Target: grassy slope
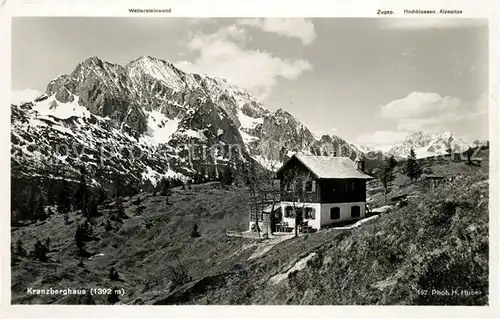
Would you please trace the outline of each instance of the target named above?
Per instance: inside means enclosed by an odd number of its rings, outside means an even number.
[[[76,266],[80,260],[76,255],[74,236],[77,224],[80,218],[78,212],[72,212],[70,225],[64,225],[62,216],[52,216],[47,221],[12,231],[12,243],[20,237],[26,250],[32,250],[36,238],[43,239],[50,235],[53,251],[48,254],[50,260],[47,264],[24,258],[12,268],[12,290],[14,303],[54,303],[62,296],[38,296],[25,294],[27,288],[63,288],[67,287],[77,289],[96,287],[122,287],[127,291],[123,301],[127,303],[140,302],[139,297],[147,299],[154,298],[155,294],[163,294],[168,283],[169,271],[166,267],[178,265],[175,254],[188,269],[194,278],[223,270],[230,267],[225,259],[246,243],[241,241],[236,242],[226,238],[225,233],[227,227],[245,227],[247,216],[243,203],[247,200],[245,189],[221,190],[207,184],[202,187],[186,190],[175,189],[170,199],[173,205],[167,206],[163,196],[148,197],[142,202],[146,207],[141,216],[134,216],[135,206],[131,202],[135,197],[124,203],[127,215],[132,216],[123,223],[111,222],[114,229],[106,232],[102,223],[104,216],[96,219],[94,231],[99,240],[88,243],[88,251],[105,255],[84,260],[85,268]],[[124,282],[110,282],[107,278],[111,266],[116,268]],[[191,226],[196,222],[202,237],[194,239],[190,237]],[[105,298],[95,298],[98,304],[105,303]],[[146,230],[146,224],[148,220],[152,221],[152,227]],[[72,299],[68,302],[79,302]]]
[[[159,304],[183,303],[202,304],[206,303],[223,304],[422,304],[466,304],[483,305],[487,303],[488,271],[488,184],[484,177],[476,175],[456,182],[443,185],[434,192],[424,195],[423,202],[411,199],[409,205],[365,224],[357,230],[330,230],[290,240],[276,246],[262,258],[246,263],[244,268],[224,274],[223,279],[209,280],[206,294],[199,294],[197,286],[181,289],[158,301]],[[274,286],[269,279],[277,274],[284,273],[299,260],[314,252],[318,255],[307,263],[307,267]],[[448,291],[464,289],[479,292],[478,296],[432,296],[432,290]],[[428,290],[428,295],[419,294],[416,290]]]
[[[442,176],[445,178],[449,178],[453,176],[465,176],[480,175],[481,177],[488,176],[489,168],[489,150],[480,150],[475,156],[483,158],[483,162],[481,166],[474,166],[465,164],[464,160],[460,160],[458,157],[452,160],[441,158],[436,159],[432,158],[428,158],[419,160],[420,167],[423,169],[424,173]],[[402,163],[395,168],[395,179],[392,186],[390,188],[387,196],[389,200],[393,196],[404,194],[410,194],[416,191],[420,192],[425,191],[418,188],[418,185],[410,182],[409,178],[403,173],[403,169],[404,163]],[[378,207],[384,205],[383,187],[379,181],[375,180],[369,183],[371,187],[368,188],[367,196],[371,198],[371,203],[374,207]]]
[[[39,288],[60,287],[80,288],[101,287],[123,287],[126,293],[121,302],[128,304],[346,304],[481,304],[487,303],[488,268],[488,176],[484,167],[463,167],[461,163],[440,163],[432,167],[437,174],[439,170],[457,171],[448,165],[459,165],[464,178],[442,185],[431,191],[423,191],[412,185],[395,186],[394,193],[409,187],[422,197],[410,199],[409,204],[353,230],[328,230],[282,242],[260,258],[247,260],[258,245],[249,240],[225,237],[225,229],[229,227],[245,227],[247,219],[245,204],[247,197],[245,189],[220,190],[206,184],[193,191],[176,190],[170,201],[174,204],[168,207],[161,196],[149,197],[144,202],[146,209],[141,216],[125,220],[123,225],[113,224],[114,230],[107,232],[97,219],[95,230],[100,240],[89,244],[89,251],[105,254],[86,261],[84,268],[78,267],[73,239],[78,215],[71,215],[75,221],[69,226],[63,224],[62,216],[52,216],[47,222],[12,231],[13,243],[21,236],[26,248],[32,249],[35,237],[44,238],[49,235],[53,244],[60,243],[56,251],[49,254],[52,262],[44,263],[23,259],[12,268],[13,303],[106,303],[105,296],[90,298],[67,296],[29,296],[24,292],[27,287]],[[189,270],[193,281],[172,291],[168,287],[169,276],[168,265],[177,265],[174,257],[176,253]],[[440,297],[418,294],[416,289],[453,289],[459,288],[480,291],[481,295],[473,297]],[[285,272],[299,260],[312,252],[317,254],[304,269],[275,285],[269,283],[269,278]],[[111,265],[117,269],[124,282],[110,282],[107,277]],[[196,221],[200,227],[201,237],[196,239],[189,238],[190,227]],[[134,205],[129,200],[126,204],[128,216],[134,216]],[[145,229],[145,220],[152,220],[153,227]]]

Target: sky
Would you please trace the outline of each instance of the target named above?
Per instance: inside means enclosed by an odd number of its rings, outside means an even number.
[[[158,18],[36,17],[13,18],[12,31],[12,81],[13,99],[22,100],[44,92],[48,82],[61,74],[68,74],[81,62],[90,56],[97,56],[106,61],[123,65],[139,56],[148,55],[167,60],[186,71],[221,77],[255,94],[271,112],[281,107],[309,127],[315,135],[335,134],[352,143],[365,144],[382,149],[401,143],[408,134],[415,131],[441,132],[450,131],[469,140],[476,138],[488,139],[488,28],[486,20],[456,19],[300,18],[212,19]]]

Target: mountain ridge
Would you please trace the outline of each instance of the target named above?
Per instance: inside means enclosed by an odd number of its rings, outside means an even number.
[[[422,158],[426,157],[446,154],[450,151],[453,153],[462,153],[466,151],[469,146],[462,138],[451,132],[431,132],[415,131],[407,136],[401,144],[393,147],[389,150],[388,154],[400,157],[408,157],[412,148],[413,148],[418,158]]]
[[[174,175],[173,171],[188,180],[200,173],[208,178],[206,171],[214,169],[220,173],[221,165],[231,164],[235,168],[255,160],[261,164],[270,161],[280,164],[294,152],[318,154],[335,153],[332,149],[343,147],[345,155],[355,159],[360,152],[339,137],[316,139],[308,128],[287,111],[280,109],[273,112],[265,108],[261,101],[245,91],[223,79],[185,72],[177,68],[170,62],[148,56],[140,56],[123,66],[105,61],[95,56],[82,61],[68,74],[59,75],[48,83],[45,92],[31,102],[12,106],[15,110],[11,122],[13,130],[13,148],[25,156],[32,157],[32,153],[26,151],[26,145],[44,149],[38,157],[53,157],[48,146],[58,141],[77,143],[80,147],[90,145],[120,144],[121,149],[133,144],[147,156],[137,162],[127,161],[137,170],[152,173],[155,181],[162,175]],[[215,144],[228,148],[238,146],[241,151],[237,158],[227,158],[226,153],[203,161],[190,159],[189,147],[193,144],[202,148],[213,148]],[[44,140],[39,146],[29,141],[37,140],[22,131],[28,128],[18,122],[22,116],[33,134],[39,135],[40,131],[51,131],[54,141]],[[97,124],[111,127],[105,134],[92,126]],[[74,130],[73,140],[64,138],[63,131]],[[109,166],[123,166],[124,158],[114,158],[119,164],[108,163]],[[149,158],[156,158],[155,169],[150,168]],[[84,159],[97,167],[94,156]],[[168,160],[168,168],[160,169],[161,163]],[[162,148],[162,155],[152,154]],[[30,161],[25,159],[24,163],[28,166]],[[67,162],[67,157],[59,160]]]

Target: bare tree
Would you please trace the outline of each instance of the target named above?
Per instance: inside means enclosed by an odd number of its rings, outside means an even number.
[[[261,184],[260,175],[258,171],[258,168],[256,163],[252,161],[249,166],[247,174],[247,184],[250,197],[250,209],[255,215],[255,222],[257,233],[260,238],[259,215],[262,210],[262,206],[259,199],[259,190],[262,185]]]
[[[292,202],[293,209],[294,213],[295,223],[294,230],[295,228],[295,236],[298,237],[298,226],[302,221],[305,208],[306,198],[306,183],[312,181],[312,177],[310,172],[304,172],[294,169],[292,169],[285,172],[283,176],[283,182],[285,186],[286,200]]]
[[[388,163],[384,163],[384,166],[379,170],[377,174],[377,178],[379,179],[382,184],[384,188],[384,202],[387,203],[387,195],[389,190],[390,184],[395,178],[394,174],[393,173],[393,167],[389,161]]]
[[[279,190],[275,182],[275,175],[276,163],[272,161],[263,165],[260,165],[253,161],[248,166],[244,175],[250,196],[250,205],[251,213],[255,213],[255,220],[256,228],[259,238],[261,230],[259,227],[259,217],[264,210],[268,202],[271,201],[271,214],[273,214],[277,204],[279,201]],[[272,230],[272,224],[271,226],[271,232]]]
[[[474,154],[474,151],[470,146],[465,153],[466,157],[467,155],[467,160],[466,162],[469,166],[472,162],[472,160],[471,159]]]

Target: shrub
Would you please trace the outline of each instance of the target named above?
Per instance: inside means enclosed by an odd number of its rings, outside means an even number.
[[[90,240],[92,232],[92,230],[88,222],[86,220],[85,222],[79,225],[78,226],[76,230],[75,237],[75,242],[78,249],[79,256],[83,256],[85,252],[85,243]]]
[[[118,294],[118,290],[120,290],[116,287],[115,286],[112,290],[112,293],[108,295],[107,300],[108,303],[113,304],[114,304],[120,301],[119,295]]]
[[[116,218],[119,220],[124,219],[128,216],[126,216],[123,204],[123,200],[121,197],[117,197],[115,201],[115,208]]]
[[[192,228],[190,236],[192,237],[190,238],[196,238],[201,236],[201,235],[198,230],[198,225],[195,223]]]
[[[22,239],[18,239],[16,243],[15,249],[14,252],[16,256],[21,257],[26,257],[27,254],[25,248],[24,250],[23,244],[21,240]]]
[[[47,262],[48,260],[46,254],[48,251],[46,247],[42,244],[40,240],[37,240],[34,246],[34,248],[33,257],[38,260],[43,262]]]
[[[176,255],[177,263],[178,261],[178,266],[174,267],[175,266],[168,266],[169,272],[170,272],[171,282],[171,289],[173,290],[191,281],[192,281],[192,277],[189,275],[188,270],[184,267]]]
[[[107,219],[104,225],[106,231],[111,231],[113,228],[111,224],[109,219]]]
[[[118,281],[119,279],[119,275],[115,268],[113,267],[111,267],[109,274],[109,276],[108,276],[110,280],[114,281]]]
[[[170,274],[171,276],[171,289],[175,289],[191,281],[193,279],[192,278],[187,271],[183,266],[180,265],[176,267],[170,266],[169,267]]]
[[[142,214],[146,207],[144,206],[138,206],[136,209],[136,213],[134,214],[138,216]]]

